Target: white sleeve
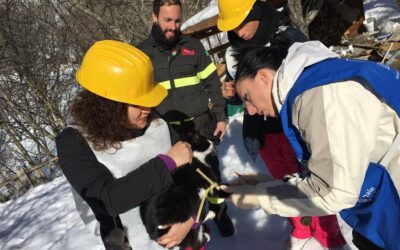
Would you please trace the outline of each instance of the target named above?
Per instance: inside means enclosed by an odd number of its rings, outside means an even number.
[[[311,154],[308,164],[310,176],[303,179],[299,178],[292,178],[287,184],[281,181],[259,184],[256,188],[260,202],[264,210],[269,213],[290,217],[303,215],[321,215],[336,214],[341,210],[352,206],[357,202],[358,197],[371,156],[375,148],[383,104],[370,92],[357,82],[348,81],[315,88],[305,92],[297,99],[292,114],[293,124],[297,127]]]

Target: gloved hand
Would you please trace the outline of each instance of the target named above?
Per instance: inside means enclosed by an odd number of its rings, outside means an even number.
[[[254,185],[245,185],[231,186],[221,185],[220,187],[224,192],[231,193],[231,194],[228,199],[237,207],[243,209],[256,209],[261,207],[260,203],[256,194]]]
[[[229,186],[244,185],[256,185],[256,184],[270,181],[274,180],[272,176],[257,172],[253,173],[241,173],[235,172],[235,174],[239,177],[229,182],[228,183]]]

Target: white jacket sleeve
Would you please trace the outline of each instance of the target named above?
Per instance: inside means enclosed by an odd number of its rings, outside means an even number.
[[[267,213],[290,217],[295,216],[314,215],[318,216],[338,213],[340,210],[351,207],[357,202],[359,194],[369,162],[374,161],[379,161],[390,145],[395,133],[393,116],[398,118],[394,112],[360,84],[353,81],[348,81],[315,88],[304,93],[296,100],[292,115],[293,123],[299,130],[311,154],[308,164],[310,176],[303,179],[299,178],[293,178],[286,183],[279,181],[259,184],[256,188],[261,205]]]

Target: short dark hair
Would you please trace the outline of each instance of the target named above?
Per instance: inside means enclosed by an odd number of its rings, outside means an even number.
[[[235,77],[235,81],[248,78],[252,79],[256,76],[258,71],[261,69],[267,68],[276,71],[281,65],[288,52],[288,49],[291,44],[290,40],[283,36],[279,35],[271,40],[271,44],[269,47],[257,46],[249,46],[238,50],[234,56],[237,62],[238,62],[236,66],[237,69]]]
[[[180,0],[154,0],[153,3],[153,11],[156,16],[158,16],[159,12],[160,12],[160,8],[165,5],[169,6],[174,5],[179,5],[182,9],[182,5]]]

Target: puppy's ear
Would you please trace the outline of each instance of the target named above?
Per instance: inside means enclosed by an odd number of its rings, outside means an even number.
[[[193,137],[193,142],[196,143],[197,143],[201,140],[202,136],[198,130],[196,130],[195,132],[194,130]]]
[[[187,130],[182,133],[180,133],[180,138],[181,140],[186,142],[191,143],[191,142],[193,139],[195,132],[194,130],[190,129]]]
[[[211,211],[208,211],[208,212],[202,222],[203,223],[209,220],[210,220],[214,219],[216,215],[215,212]]]

